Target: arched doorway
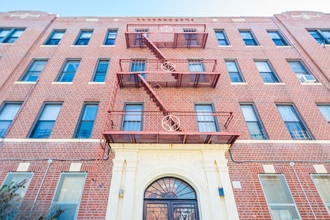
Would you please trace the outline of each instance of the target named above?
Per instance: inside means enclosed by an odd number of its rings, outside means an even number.
[[[144,220],[199,220],[198,214],[198,210],[197,199],[196,194],[193,188],[188,184],[182,180],[172,177],[165,177],[155,181],[146,188],[144,195]]]

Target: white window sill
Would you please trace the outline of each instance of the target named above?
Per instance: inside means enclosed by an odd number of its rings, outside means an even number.
[[[17,81],[13,84],[36,84],[35,80],[34,82],[30,81],[29,81]]]
[[[52,84],[73,84],[73,82],[52,82]]]

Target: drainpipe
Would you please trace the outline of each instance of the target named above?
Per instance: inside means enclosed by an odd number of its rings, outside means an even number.
[[[290,166],[291,166],[298,181],[304,195],[311,210],[315,220],[317,220],[317,218],[314,211],[312,207],[305,191],[298,175],[294,166],[294,162],[290,162]]]
[[[38,190],[32,206],[30,210],[29,217],[31,217],[31,215],[35,206],[36,203],[42,187],[43,185],[48,172],[51,164],[53,162],[50,158],[47,162],[48,162],[48,164],[45,172],[41,183]]]

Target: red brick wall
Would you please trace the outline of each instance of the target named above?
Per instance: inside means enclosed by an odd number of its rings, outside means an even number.
[[[330,14],[310,13],[310,19],[299,17],[302,13],[285,13],[268,18],[165,18],[128,18],[100,18],[96,21],[87,21],[84,17],[72,18],[57,17],[51,24],[54,15],[42,14],[40,18],[30,18],[22,19],[3,12],[0,16],[2,26],[27,27],[22,36],[12,45],[0,45],[0,55],[1,77],[0,103],[7,101],[25,101],[25,102],[6,138],[27,138],[44,102],[49,101],[64,102],[50,138],[59,139],[69,139],[73,137],[77,122],[84,102],[99,102],[99,108],[92,135],[93,140],[100,138],[110,98],[113,93],[116,73],[119,69],[119,59],[141,58],[155,59],[151,52],[146,48],[127,49],[124,35],[127,23],[176,24],[206,24],[209,35],[205,49],[168,48],[160,49],[167,58],[177,59],[200,58],[217,60],[217,70],[221,72],[220,80],[216,88],[163,88],[154,90],[170,110],[183,111],[194,111],[194,103],[213,103],[216,111],[231,111],[235,115],[227,131],[240,133],[239,141],[250,139],[239,104],[243,102],[254,103],[270,140],[292,140],[276,108],[276,103],[293,103],[316,140],[330,140],[329,125],[318,109],[315,103],[330,103],[329,88],[329,46],[323,47],[316,43],[305,29],[312,28],[329,28]],[[97,142],[63,142],[34,143],[5,142],[1,145],[0,158],[10,161],[0,161],[0,181],[4,179],[8,171],[15,171],[21,159],[40,159],[31,162],[30,170],[34,175],[25,199],[33,200],[39,187],[47,165],[46,159],[53,159],[39,196],[40,201],[45,201],[45,208],[51,201],[61,172],[68,171],[71,162],[82,162],[82,170],[88,173],[79,213],[80,219],[103,219],[105,215],[111,176],[111,158],[104,162],[97,182],[90,181],[93,162],[84,159],[94,159]],[[234,144],[231,149],[235,160],[273,161],[276,171],[285,175],[303,220],[312,218],[310,209],[289,163],[279,163],[278,161],[297,161],[295,167],[306,191],[314,211],[319,219],[325,219],[329,217],[325,208],[318,195],[309,175],[314,172],[312,165],[320,161],[330,173],[328,144],[323,144],[311,142],[302,143],[265,144],[241,143]],[[231,180],[240,181],[243,189],[234,189],[240,219],[271,219],[258,178],[258,173],[263,173],[262,162],[233,163],[227,153]],[[124,88],[119,90],[114,108],[121,111],[125,102],[144,102],[145,110],[159,110],[142,88]],[[19,79],[33,58],[48,58],[48,63],[36,84],[15,84]],[[287,59],[298,59],[303,61],[320,84],[316,85],[302,85],[287,63]],[[72,84],[53,84],[57,77],[64,63],[67,58],[79,58],[81,62]],[[264,84],[254,63],[255,59],[269,60],[280,79],[280,84]],[[98,58],[111,58],[105,84],[89,84],[93,75]],[[225,64],[225,59],[236,59],[247,84],[231,84]],[[67,29],[59,46],[42,46],[53,29]],[[291,45],[277,48],[267,34],[266,30],[280,30]],[[93,29],[93,34],[88,46],[72,46],[81,29]],[[238,30],[251,30],[261,46],[245,47]],[[115,46],[102,46],[107,29],[118,29],[118,35]],[[232,45],[225,47],[219,47],[213,29],[223,29]]]

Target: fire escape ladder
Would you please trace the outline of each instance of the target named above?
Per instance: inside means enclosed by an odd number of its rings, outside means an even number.
[[[160,60],[166,60],[165,56],[162,53],[150,40],[144,33],[143,36],[142,34],[144,40],[143,41],[144,43],[147,47],[156,57],[157,58]]]
[[[137,74],[138,78],[141,83],[141,84],[146,91],[147,93],[153,101],[154,102],[156,103],[157,107],[159,107],[160,111],[162,111],[164,115],[166,115],[168,114],[168,110],[167,108],[162,102],[155,92],[149,84],[142,76],[141,74]]]
[[[92,170],[92,180],[95,181],[96,181],[100,170],[101,170],[104,160],[106,160],[105,156],[106,154],[107,149],[110,150],[110,146],[108,142],[106,140],[103,135],[102,136],[100,139],[100,141],[97,147],[95,159]],[[108,144],[109,148],[107,146]]]
[[[149,96],[156,104],[160,110],[161,111],[162,111],[164,116],[168,116],[166,119],[172,128],[176,128],[173,130],[182,132],[183,130],[180,126],[172,117],[169,110],[168,109],[157,95],[149,83],[143,78],[141,74],[137,74],[138,77],[141,83],[141,84],[146,91]]]

